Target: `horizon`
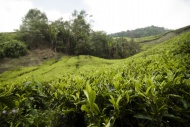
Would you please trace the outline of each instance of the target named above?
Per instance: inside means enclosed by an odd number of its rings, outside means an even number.
[[[165,28],[163,29],[170,30],[177,30],[175,29],[170,29],[163,27],[151,25],[149,26],[143,27],[129,30],[121,31],[116,32],[112,33],[110,33],[108,34],[113,34],[122,32],[133,31],[139,29],[141,29],[153,26],[154,27]],[[1,33],[14,33],[18,31],[15,30],[14,31],[10,31],[10,32],[9,31],[5,32],[0,32]],[[190,25],[186,25],[188,26],[184,26],[182,27],[176,29],[179,29],[185,27],[190,26]],[[104,31],[103,30],[103,32],[104,32]]]

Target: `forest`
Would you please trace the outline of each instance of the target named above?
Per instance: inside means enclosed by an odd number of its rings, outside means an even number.
[[[106,34],[105,32],[101,31],[93,31],[91,28],[91,24],[85,19],[90,16],[83,10],[79,12],[74,10],[72,17],[69,21],[65,21],[61,18],[55,21],[49,21],[46,14],[37,9],[30,9],[27,14],[23,18],[21,26],[20,24],[20,29],[16,30],[16,32],[11,34],[6,34],[0,33],[0,46],[3,47],[0,51],[0,58],[9,57],[16,57],[20,56],[25,55],[28,49],[30,50],[39,48],[40,47],[47,47],[51,48],[54,52],[61,52],[68,55],[91,55],[99,57],[104,58],[112,59],[125,58],[140,52],[140,48],[139,44],[134,42],[133,39],[128,40],[124,38],[114,39]],[[15,51],[12,55],[10,51]]]
[[[22,23],[19,29],[11,33],[0,33],[0,66],[6,66],[12,63],[13,67],[5,71],[0,72],[0,126],[3,127],[189,127],[190,109],[190,26],[170,31],[164,28],[159,28],[152,26],[147,28],[162,30],[164,32],[147,34],[147,30],[138,28],[140,35],[131,36],[109,35],[102,31],[93,31],[87,19],[88,15],[85,11],[74,11],[70,20],[66,21],[61,18],[55,21],[48,21],[46,14],[37,9],[30,9],[27,14],[23,17]],[[40,58],[41,63],[32,65],[22,65],[22,61],[34,59],[35,54],[32,58],[31,53],[37,50],[43,51],[45,47],[45,52],[51,50],[56,57]]]

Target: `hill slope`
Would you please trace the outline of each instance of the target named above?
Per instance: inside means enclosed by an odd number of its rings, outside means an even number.
[[[39,78],[35,79],[37,77],[18,82],[16,78],[10,82],[8,81],[1,82],[0,87],[0,103],[2,103],[0,110],[2,114],[0,117],[0,125],[7,126],[50,126],[54,127],[59,126],[78,126],[82,127],[89,126],[104,126],[108,127],[113,126],[117,127],[134,126],[136,127],[145,126],[149,127],[154,126],[190,126],[189,120],[190,118],[190,70],[190,32],[185,32],[146,51],[124,60],[122,62],[108,66],[100,66],[99,68],[91,69],[70,74],[61,74],[58,78],[54,78],[55,73],[52,71],[46,73],[46,67],[40,69]],[[59,62],[47,67],[47,70],[53,70],[57,68]],[[60,65],[65,63],[63,59]],[[6,74],[7,76],[12,73],[11,72]],[[46,74],[42,75],[43,70]],[[48,77],[45,76],[47,73]]]
[[[62,58],[56,59],[57,58],[52,58],[49,60],[43,62],[39,65],[26,67],[19,67],[13,70],[7,71],[0,75],[0,82],[1,82],[5,81],[10,83],[12,82],[16,83],[21,81],[25,81],[34,77],[41,80],[46,81],[52,80],[52,79],[60,77],[65,74],[70,73],[74,73],[86,71],[90,71],[98,68],[102,66],[108,66],[113,64],[118,63],[123,60],[108,60],[91,56],[78,56],[72,57],[66,56],[62,56]],[[33,61],[36,62],[38,61]]]
[[[116,33],[110,34],[110,36],[115,37],[123,37],[138,38],[143,37],[156,35],[168,32],[169,30],[165,28],[161,27],[152,26],[148,26],[150,27],[140,28],[133,30],[124,31]]]
[[[185,26],[187,27],[182,27],[182,28],[170,31],[168,31],[168,32],[153,36],[150,36],[138,38],[134,38],[135,42],[136,42],[140,43],[141,47],[142,52],[143,51],[155,46],[155,45],[159,45],[158,44],[168,40],[184,32],[189,31],[190,31],[190,26]]]

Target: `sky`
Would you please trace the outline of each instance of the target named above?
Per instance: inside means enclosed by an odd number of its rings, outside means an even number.
[[[107,33],[113,33],[123,31],[132,30],[138,28],[146,27],[151,25],[168,28],[169,29],[175,29],[189,25],[190,25],[190,0],[0,0],[0,32],[11,32],[18,28],[22,23],[22,18],[25,16],[29,9],[36,8],[46,13],[47,16],[50,21],[53,21],[62,17],[64,20],[68,20],[71,18],[71,14],[76,10],[80,11],[85,10],[88,14],[94,16],[87,20],[91,23],[91,25],[93,30],[98,31],[104,31]]]

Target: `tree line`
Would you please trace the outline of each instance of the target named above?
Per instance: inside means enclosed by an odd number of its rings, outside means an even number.
[[[72,18],[69,20],[63,20],[63,18],[60,18],[54,21],[49,21],[45,13],[40,11],[39,9],[30,9],[27,13],[23,18],[20,28],[16,31],[17,37],[16,39],[24,43],[29,50],[30,50],[45,46],[51,47],[53,51],[57,52],[61,52],[68,55],[92,55],[104,58],[125,58],[134,54],[140,52],[140,46],[131,39],[131,41],[129,41],[124,38],[113,38],[108,35],[103,31],[93,31],[90,24],[87,20],[90,16],[83,10],[79,12],[75,10],[72,14]]]
[[[115,37],[125,37],[138,38],[143,37],[156,35],[164,33],[170,31],[170,30],[163,27],[160,27],[154,26],[153,25],[148,27],[142,28],[140,28],[133,30],[122,31],[117,33],[110,34],[110,36]]]

